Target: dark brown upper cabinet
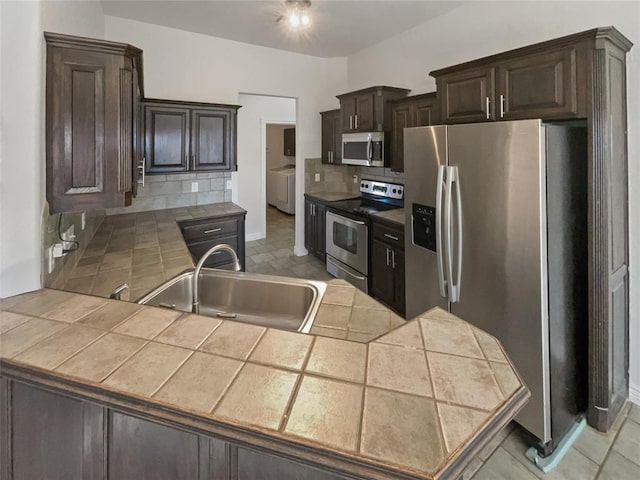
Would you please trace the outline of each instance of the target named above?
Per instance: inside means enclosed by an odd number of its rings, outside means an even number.
[[[377,86],[336,96],[340,102],[340,107],[342,127],[342,132],[375,131],[386,131],[390,130],[391,121],[389,111],[386,107],[386,101],[393,100],[404,97],[408,94],[409,90],[393,87]]]
[[[426,94],[413,96],[394,101],[389,102],[389,107],[391,111],[392,124],[391,133],[391,151],[390,166],[391,170],[400,172],[404,170],[404,129],[413,127],[433,125],[439,123],[439,117],[437,105],[437,96],[435,92]]]
[[[140,157],[138,135],[138,102],[142,95],[142,51],[132,45],[44,32],[47,48],[46,99],[46,190],[50,213],[93,210],[129,205],[134,194]]]
[[[562,119],[586,116],[586,106],[585,81],[579,82],[579,75],[585,71],[587,61],[583,45],[562,45],[539,51],[502,56],[498,55],[465,64],[436,71],[431,73],[436,78],[442,113],[443,123],[468,123],[472,122],[534,118],[551,119]]]
[[[212,104],[151,99],[145,99],[143,104],[145,123],[145,151],[146,173],[151,174],[184,172],[189,171],[236,171],[237,119],[238,105]]]
[[[342,147],[341,136],[342,134],[341,111],[338,109],[329,111],[321,112],[321,124],[322,130],[321,134],[322,144],[322,163],[329,164],[335,164],[337,165],[342,163]]]
[[[295,140],[295,136],[296,128],[288,128],[283,130],[283,137],[284,142],[283,155],[288,156],[295,156],[295,149],[296,145]]]

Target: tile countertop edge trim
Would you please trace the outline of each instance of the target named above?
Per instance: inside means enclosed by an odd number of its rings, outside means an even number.
[[[400,470],[369,459],[336,452],[318,445],[306,445],[280,437],[278,432],[268,432],[220,422],[212,418],[207,418],[191,412],[156,403],[131,395],[109,389],[90,383],[75,380],[34,367],[29,367],[0,358],[0,377],[13,380],[64,395],[75,397],[161,424],[206,435],[212,435],[235,444],[288,459],[307,462],[337,474],[345,474],[365,479],[388,480],[415,480],[455,478],[464,471],[469,463],[526,403],[530,395],[528,389],[522,386],[517,393],[512,394],[511,401],[503,404],[483,432],[475,440],[476,444],[447,464],[440,466],[440,470],[432,477]]]

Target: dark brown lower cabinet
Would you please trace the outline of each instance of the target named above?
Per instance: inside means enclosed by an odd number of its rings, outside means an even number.
[[[356,477],[346,477],[327,472],[315,467],[234,444],[218,438],[144,419],[84,400],[6,378],[0,378],[2,425],[0,441],[0,478],[8,480],[244,480],[342,480]]]
[[[405,293],[405,268],[404,245],[404,233],[402,226],[376,220],[372,221],[372,235],[370,249],[371,254],[370,258],[371,268],[370,275],[371,280],[370,291],[380,301],[404,316],[406,308]]]
[[[326,259],[326,206],[307,197],[305,199],[305,248],[312,254],[324,262]]]

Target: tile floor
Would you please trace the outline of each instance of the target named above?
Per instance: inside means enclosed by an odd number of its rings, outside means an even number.
[[[513,426],[508,427],[496,442],[500,444],[488,457],[482,458],[485,462],[473,478],[477,480],[532,480],[541,479],[564,480],[640,480],[640,406],[628,402],[609,435],[601,434],[587,426],[556,469],[546,474],[535,468],[524,455],[526,448],[520,428]],[[272,207],[267,208],[267,237],[263,239],[246,243],[246,270],[250,272],[326,280],[333,278],[326,271],[322,262],[310,255],[298,257],[293,254],[294,238],[294,217],[283,213]]]
[[[294,216],[283,213],[273,207],[267,206],[267,229],[266,238],[246,243],[246,272],[259,273],[320,280],[328,280],[334,278],[326,272],[326,266],[318,259],[312,255],[296,256],[293,251],[294,245]]]
[[[510,427],[503,434],[504,439],[473,478],[477,480],[531,480],[542,479],[565,480],[640,480],[640,406],[627,402],[609,434],[604,435],[587,426],[580,436],[557,467],[546,475],[535,467],[523,456],[527,448],[523,442],[521,432],[518,428]]]

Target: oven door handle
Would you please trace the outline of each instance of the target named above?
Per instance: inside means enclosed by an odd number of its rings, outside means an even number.
[[[327,257],[327,262],[329,263],[338,269],[359,280],[366,280],[366,277],[362,276],[355,275],[355,274],[345,269],[336,263],[330,260],[330,257]]]
[[[355,220],[350,218],[335,214],[332,212],[328,212],[327,215],[332,217],[338,221],[354,223],[361,225],[366,225],[366,222],[362,221]]]

